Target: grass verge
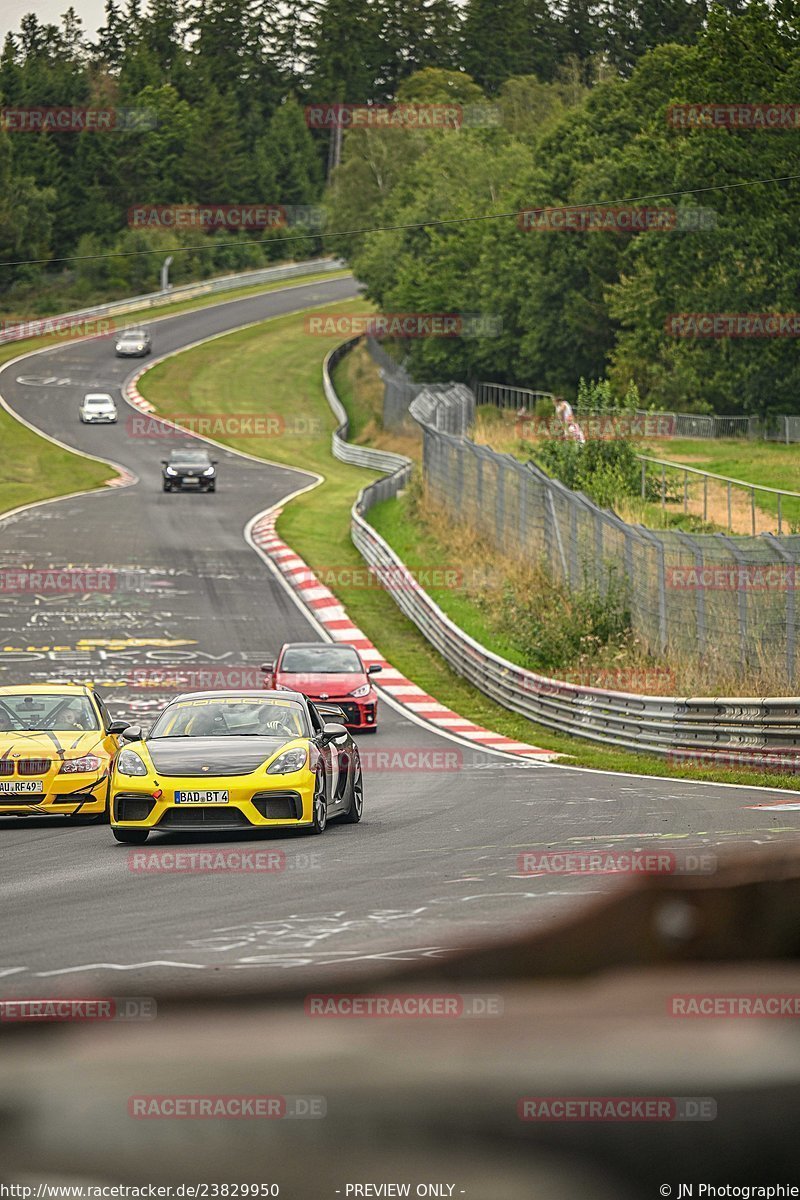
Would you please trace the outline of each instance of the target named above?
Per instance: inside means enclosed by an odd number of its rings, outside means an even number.
[[[285,465],[304,467],[325,475],[325,482],[288,505],[279,521],[280,534],[310,565],[346,607],[353,620],[398,669],[439,700],[467,718],[516,739],[560,752],[570,764],[607,770],[795,789],[798,784],[784,776],[737,770],[669,766],[658,758],[613,750],[552,733],[484,697],[451,670],[381,588],[370,585],[363,561],[349,539],[349,514],[356,492],[374,477],[374,473],[338,462],[330,455],[330,436],[335,423],[321,388],[321,361],[338,338],[311,338],[304,333],[302,314],[273,319],[178,355],[148,372],[141,381],[141,390],[163,415],[218,413],[222,411],[263,413],[265,392],[268,385],[269,411],[281,415],[289,426],[300,416],[312,432],[301,437],[284,435],[259,443],[249,439],[226,437],[219,439],[232,447]],[[363,311],[363,300],[340,306],[341,311]],[[353,389],[342,397],[346,407],[355,405]]]

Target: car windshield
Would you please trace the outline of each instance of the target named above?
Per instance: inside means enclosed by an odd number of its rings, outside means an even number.
[[[258,699],[238,697],[184,699],[174,702],[158,717],[147,738],[230,736],[281,736],[296,737],[309,735],[305,708],[297,701],[270,699]]]
[[[100,398],[90,398],[86,400],[86,407],[93,407],[102,408],[109,407],[114,403],[110,399],[104,397]]]
[[[143,340],[146,336],[146,332],[143,330],[131,330],[127,331],[122,335],[125,340]]]
[[[56,694],[23,695],[0,695],[0,732],[45,731],[94,731],[100,729],[99,717],[89,699],[85,696]]]
[[[200,450],[172,450],[170,457],[170,463],[176,463],[177,462],[189,465],[210,465],[210,460],[207,452]]]
[[[346,673],[363,672],[363,666],[356,652],[352,648],[321,645],[319,646],[297,647],[286,650],[280,663],[280,671],[289,674]]]

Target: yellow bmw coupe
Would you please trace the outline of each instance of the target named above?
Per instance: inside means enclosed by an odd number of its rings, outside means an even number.
[[[0,814],[17,816],[60,815],[102,821],[106,816],[111,763],[119,747],[119,734],[127,726],[125,721],[112,721],[102,699],[87,686],[78,684],[29,685],[0,687]]]
[[[363,810],[363,783],[358,748],[343,724],[323,719],[337,710],[316,706],[298,692],[270,693],[257,690],[186,693],[170,702],[145,736],[140,726],[129,726],[123,733],[124,747],[115,761],[111,783],[113,836],[120,842],[141,846],[151,831],[301,828],[320,835],[331,818],[357,824]]]

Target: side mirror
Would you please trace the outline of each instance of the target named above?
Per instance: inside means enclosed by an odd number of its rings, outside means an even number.
[[[162,459],[161,461],[161,465],[166,466],[168,465],[169,461],[170,460],[166,460]]]
[[[367,673],[369,675],[378,673],[382,671],[382,666],[378,664],[372,664],[367,669]]]
[[[142,727],[137,725],[127,725],[122,732],[121,736],[124,742],[131,742],[141,740],[143,733]]]
[[[214,466],[218,465],[218,461],[220,460],[210,460],[212,466]]]
[[[342,740],[348,736],[348,732],[345,726],[337,722],[325,722],[323,726],[323,730],[319,740],[324,745]]]
[[[274,661],[267,661],[269,662],[262,663],[260,667],[261,672],[270,673],[274,671],[276,665]]]
[[[128,722],[124,720],[115,720],[110,723],[107,733],[116,735],[121,734],[128,728],[130,727]]]

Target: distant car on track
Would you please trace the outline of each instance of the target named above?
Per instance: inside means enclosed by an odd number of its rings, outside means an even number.
[[[216,490],[216,460],[211,459],[207,451],[191,446],[172,450],[169,459],[162,460],[162,484],[165,492],[183,489],[212,492]]]
[[[101,698],[87,686],[75,684],[7,686],[0,688],[0,814],[17,816],[56,815],[103,820],[106,814],[111,763],[119,747],[118,736],[126,726],[126,721],[113,721]]]
[[[79,416],[82,423],[116,423],[118,416],[117,408],[113,397],[107,393],[87,393],[84,398],[79,409]]]
[[[266,673],[265,688],[280,690],[297,690],[314,702],[330,702],[340,707],[344,715],[344,722],[348,729],[364,732],[377,728],[378,697],[370,677],[383,669],[377,664],[366,667],[354,645],[317,643],[285,643],[281,648],[276,661],[264,663],[261,669]]]
[[[175,698],[159,716],[147,734],[133,725],[122,734],[126,745],[115,761],[111,785],[111,821],[114,838],[123,843],[142,845],[151,831],[299,828],[315,834],[323,833],[330,818],[353,824],[362,819],[363,783],[358,748],[342,723],[324,720],[325,714],[298,693],[266,694],[260,690],[186,693]]]
[[[133,357],[144,356],[152,352],[152,343],[150,335],[145,329],[137,328],[123,330],[115,345],[115,352],[118,357]]]

